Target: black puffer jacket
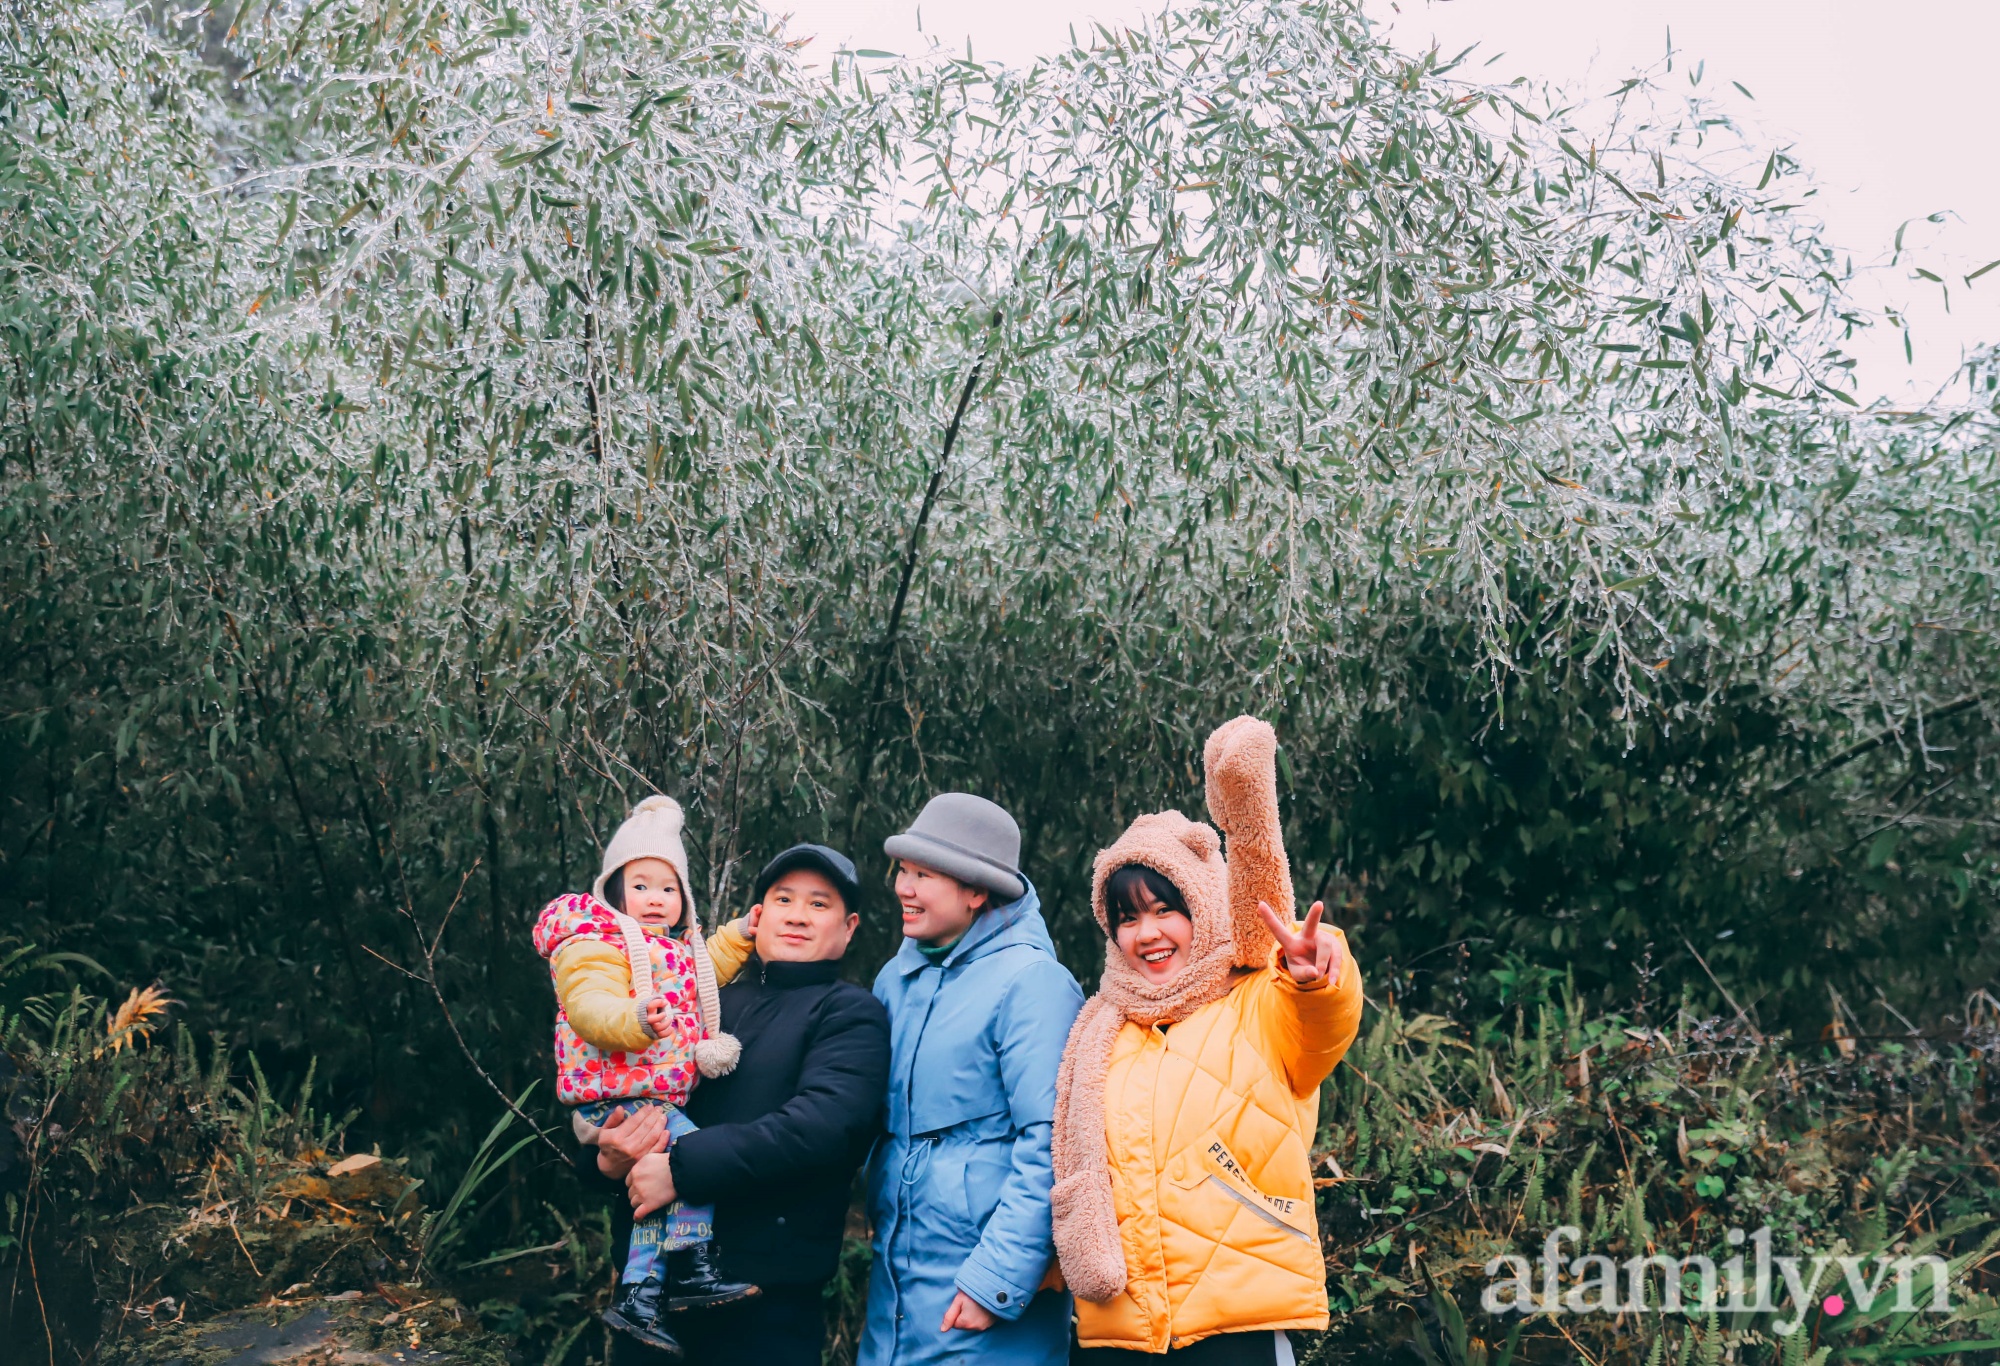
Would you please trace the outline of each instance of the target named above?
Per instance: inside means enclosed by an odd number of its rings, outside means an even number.
[[[742,1057],[731,1075],[697,1084],[686,1111],[701,1130],[675,1143],[670,1163],[678,1193],[686,1203],[715,1205],[716,1238],[726,1276],[768,1286],[819,1284],[837,1268],[852,1183],[879,1130],[889,1068],[889,1032],[886,1011],[867,990],[839,980],[839,962],[766,963],[753,955],[736,979],[719,993],[723,1029],[742,1041]],[[629,1240],[630,1214],[621,1187],[596,1173],[594,1148],[583,1153],[578,1165],[587,1182],[611,1192],[618,1265]]]
[[[818,1283],[836,1270],[854,1173],[865,1159],[879,1129],[889,1070],[889,1032],[886,1011],[866,989],[838,980],[839,962],[765,963],[755,956],[720,996],[723,1028],[743,1041],[742,1059],[731,1075],[697,1085],[687,1111],[702,1131],[677,1141],[671,1160],[676,1186],[685,1201],[716,1206],[716,1235],[726,1275],[766,1284]]]

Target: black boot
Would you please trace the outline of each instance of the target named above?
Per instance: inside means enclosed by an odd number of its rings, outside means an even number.
[[[665,1307],[671,1312],[720,1306],[760,1295],[760,1288],[752,1283],[727,1281],[722,1275],[713,1242],[705,1241],[667,1252],[665,1277],[669,1288]]]
[[[675,1359],[685,1356],[683,1346],[657,1322],[661,1305],[661,1281],[650,1276],[641,1282],[622,1282],[612,1304],[600,1317],[607,1325]]]

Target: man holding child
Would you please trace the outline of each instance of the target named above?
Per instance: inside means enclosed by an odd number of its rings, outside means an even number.
[[[623,1182],[627,1201],[614,1202],[614,1229],[622,1252],[634,1215],[642,1218],[676,1201],[714,1206],[714,1235],[722,1278],[759,1287],[756,1297],[662,1316],[662,1326],[693,1362],[740,1360],[783,1366],[818,1366],[824,1330],[821,1291],[837,1266],[853,1176],[877,1134],[889,1059],[888,1023],[882,1006],[863,989],[839,980],[839,965],[858,923],[854,866],[835,850],[808,843],[781,852],[758,876],[751,914],[713,937],[718,962],[748,955],[720,996],[722,1029],[741,1041],[741,1057],[732,1073],[696,1085],[685,1108],[696,1129],[663,1145],[664,1127],[646,1112],[603,1131],[588,1173],[602,1183]],[[659,1358],[620,1335],[616,1355],[626,1363]]]

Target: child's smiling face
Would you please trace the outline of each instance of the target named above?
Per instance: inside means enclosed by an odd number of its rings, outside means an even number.
[[[684,899],[674,866],[664,860],[649,857],[634,860],[624,865],[621,870],[624,912],[647,926],[671,928],[679,923]]]

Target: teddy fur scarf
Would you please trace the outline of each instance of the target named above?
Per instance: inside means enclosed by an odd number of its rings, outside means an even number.
[[[1107,936],[1106,963],[1097,993],[1085,1004],[1071,1030],[1058,1075],[1052,1154],[1055,1182],[1052,1192],[1054,1237],[1063,1278],[1072,1292],[1089,1301],[1105,1302],[1125,1290],[1128,1280],[1111,1185],[1103,1098],[1115,1039],[1127,1020],[1145,1027],[1179,1022],[1232,990],[1242,969],[1266,964],[1273,942],[1256,908],[1261,899],[1288,916],[1292,909],[1292,888],[1280,832],[1276,785],[1276,737],[1269,724],[1246,716],[1228,722],[1211,736],[1204,749],[1207,805],[1229,837],[1229,859],[1225,862],[1216,830],[1173,811],[1142,816],[1094,861],[1093,910]],[[1192,935],[1188,967],[1169,982],[1155,986],[1132,968],[1109,935],[1105,885],[1120,868],[1141,864],[1165,876],[1181,893],[1190,913]]]

